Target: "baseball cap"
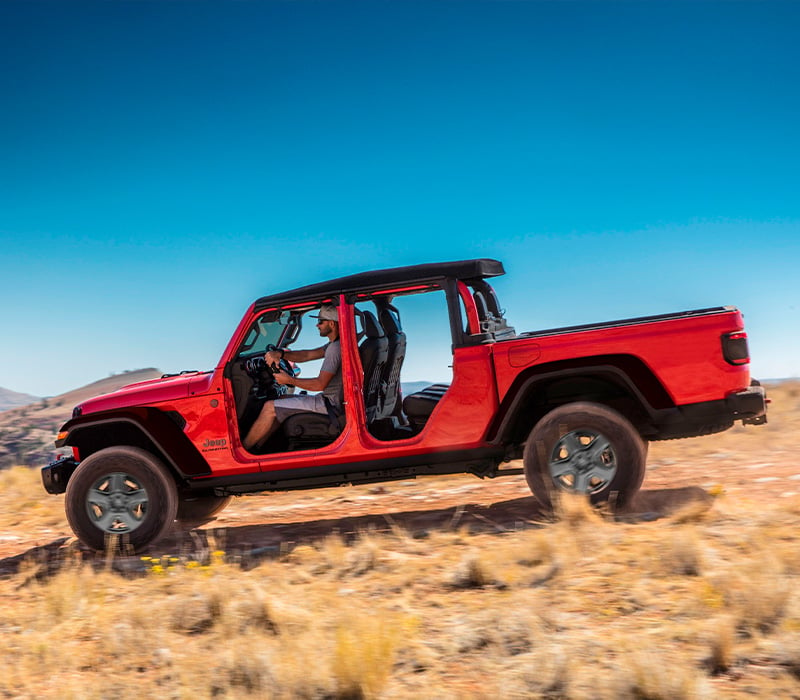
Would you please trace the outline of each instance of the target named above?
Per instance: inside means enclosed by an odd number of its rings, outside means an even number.
[[[325,320],[334,321],[338,322],[338,312],[337,308],[332,305],[324,305],[319,309],[319,314],[315,315],[311,315],[312,318],[318,318],[321,320]]]

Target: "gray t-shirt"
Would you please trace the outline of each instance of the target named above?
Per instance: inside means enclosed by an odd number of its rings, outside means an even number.
[[[325,349],[324,357],[320,372],[325,371],[334,375],[327,386],[322,393],[334,406],[339,407],[343,404],[343,385],[341,373],[341,351],[340,342],[338,339],[329,343]]]

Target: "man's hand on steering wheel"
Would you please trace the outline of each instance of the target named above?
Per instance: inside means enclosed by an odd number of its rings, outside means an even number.
[[[264,358],[269,368],[272,369],[280,367],[281,361],[284,357],[285,351],[276,347],[275,345],[269,344],[266,348]]]
[[[274,368],[279,366],[280,362],[283,358],[283,351],[276,349],[274,350],[268,350],[264,356],[268,366]]]
[[[273,378],[276,383],[282,385],[291,385],[291,381],[293,377],[293,375],[285,371],[281,363],[278,367],[278,369],[273,372]]]
[[[275,347],[274,345],[269,345],[264,356],[267,365],[275,376],[281,373],[285,374],[289,378],[294,376],[295,372],[292,366],[284,357],[284,351]],[[278,381],[279,384],[289,384],[285,381]]]

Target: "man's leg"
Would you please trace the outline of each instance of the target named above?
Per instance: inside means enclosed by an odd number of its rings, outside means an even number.
[[[284,420],[290,416],[300,413],[315,413],[327,415],[328,411],[322,395],[309,395],[303,394],[278,398],[274,400],[265,402],[258,416],[243,441],[243,446],[250,451],[266,441]]]
[[[275,412],[274,401],[267,401],[264,404],[259,415],[251,427],[243,441],[243,445],[249,452],[269,437],[279,425]]]

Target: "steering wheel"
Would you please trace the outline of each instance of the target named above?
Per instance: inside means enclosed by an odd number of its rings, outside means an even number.
[[[278,369],[288,374],[292,377],[294,377],[297,371],[292,367],[291,363],[282,356],[278,363]],[[276,352],[280,350],[272,344],[268,344],[266,348],[266,352]],[[264,360],[265,366],[266,364],[266,360]],[[269,369],[274,372],[272,368]]]
[[[295,376],[295,370],[285,358],[281,358],[276,369],[272,367],[267,363],[263,353],[259,353],[243,360],[241,365],[244,370],[253,381],[251,392],[254,397],[260,400],[271,400],[285,395],[288,391],[288,387],[275,381],[274,374],[278,369],[285,372],[291,376]],[[275,351],[279,350],[271,344],[266,347],[266,351]]]

